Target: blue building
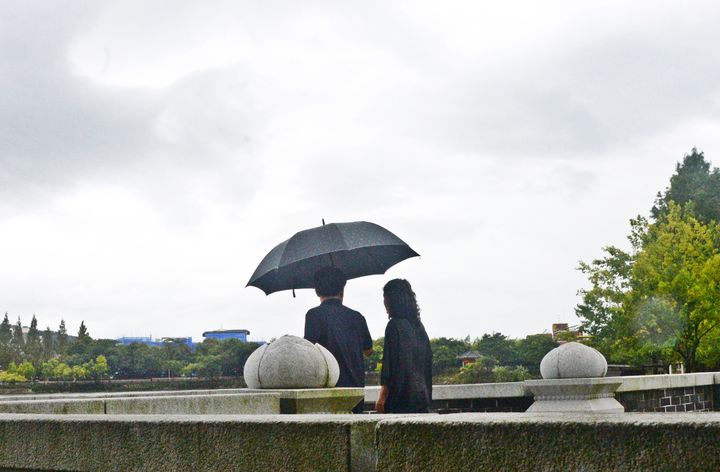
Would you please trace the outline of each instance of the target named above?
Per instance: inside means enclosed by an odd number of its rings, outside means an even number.
[[[215,339],[220,340],[233,339],[237,339],[244,343],[247,342],[247,336],[251,333],[247,330],[243,329],[231,329],[227,330],[215,330],[211,331],[203,332],[202,336],[207,339]]]
[[[129,345],[134,343],[143,344],[150,346],[161,346],[163,342],[159,341],[155,341],[150,337],[122,337],[117,339],[117,343],[124,345]]]

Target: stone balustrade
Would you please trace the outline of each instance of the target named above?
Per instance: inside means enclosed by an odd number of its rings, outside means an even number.
[[[70,415],[0,414],[0,468],[43,470],[110,471],[146,470],[161,471],[262,470],[331,471],[520,470],[566,471],[645,470],[707,471],[720,469],[720,413],[689,414],[627,413],[618,415],[461,413],[445,415]]]
[[[615,398],[624,406],[626,412],[640,412],[711,411],[715,409],[714,398],[720,391],[720,373],[707,373],[674,374],[615,377],[604,377],[622,382],[615,394]],[[434,385],[432,410],[442,412],[525,412],[533,402],[533,395],[523,382],[513,383],[498,383],[455,385]],[[367,386],[365,390],[365,410],[372,411],[379,392],[379,386]],[[598,380],[598,382],[607,382],[607,380]]]

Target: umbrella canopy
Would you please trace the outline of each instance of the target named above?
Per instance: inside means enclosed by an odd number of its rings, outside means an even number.
[[[349,223],[333,223],[298,232],[289,239],[279,244],[266,255],[253,274],[246,286],[254,286],[262,290],[267,294],[284,290],[314,287],[313,277],[317,270],[326,266],[334,266],[343,271],[348,279],[375,274],[383,274],[392,266],[405,259],[419,255],[403,241],[385,228],[371,222],[351,222]]]

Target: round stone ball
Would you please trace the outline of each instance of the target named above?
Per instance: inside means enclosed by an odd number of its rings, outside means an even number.
[[[250,389],[281,389],[334,387],[339,377],[339,366],[333,355],[325,348],[318,344],[314,344],[300,337],[289,335],[285,335],[272,342],[259,347],[248,358],[244,367],[244,379]]]
[[[544,379],[585,378],[589,378],[604,377],[607,372],[607,362],[604,356],[600,352],[593,348],[577,342],[568,342],[552,350],[545,355],[540,364],[540,373]]]

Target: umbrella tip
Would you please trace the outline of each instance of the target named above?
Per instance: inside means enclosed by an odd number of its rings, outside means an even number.
[[[325,221],[323,217],[321,220],[322,220],[322,225],[324,226],[325,225]]]

